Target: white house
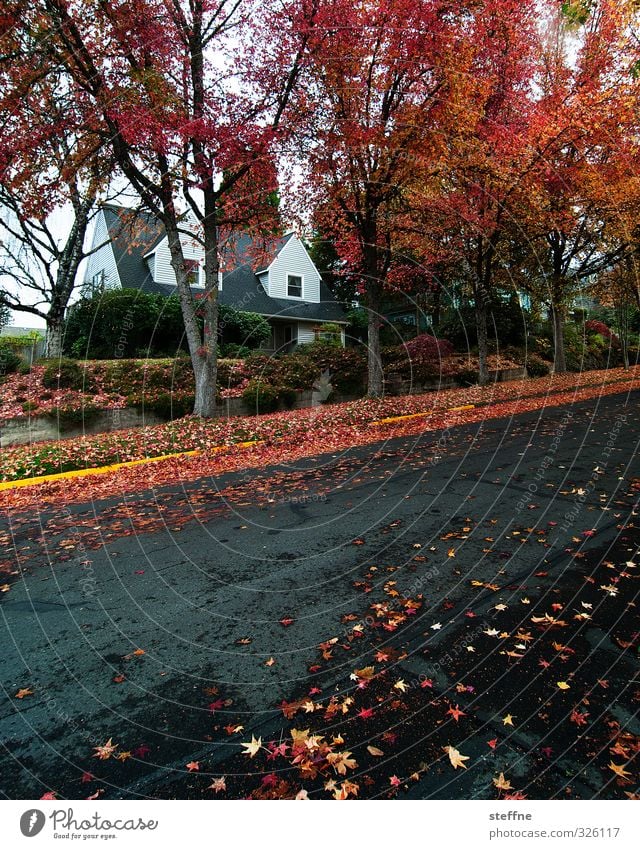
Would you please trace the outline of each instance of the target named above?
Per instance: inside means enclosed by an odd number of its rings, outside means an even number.
[[[291,233],[258,246],[245,234],[231,240],[222,250],[222,267],[219,296],[221,303],[237,309],[262,314],[272,326],[272,340],[264,347],[276,351],[288,350],[296,344],[314,341],[319,326],[328,323],[339,324],[343,340],[347,321],[344,311],[324,282],[300,239]],[[176,278],[170,263],[168,241],[161,224],[151,215],[112,205],[104,205],[98,214],[93,239],[94,246],[106,243],[89,258],[84,281],[84,291],[105,288],[131,288],[168,296],[176,292]],[[202,288],[204,250],[197,240],[185,234],[181,236],[185,259],[192,264],[192,287],[195,293]]]

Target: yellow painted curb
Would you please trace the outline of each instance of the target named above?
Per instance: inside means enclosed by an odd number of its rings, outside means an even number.
[[[216,446],[206,451],[200,449],[139,459],[100,467],[76,470],[0,483],[0,491],[39,484],[53,481],[106,474],[121,469],[181,457],[197,456],[206,453],[217,453],[232,448],[245,448],[260,444],[260,440],[238,443],[228,446]]]
[[[435,411],[426,411],[412,414],[385,418],[377,421],[371,422],[371,426],[379,426],[390,423],[424,417],[428,417],[433,415]],[[454,412],[474,409],[476,405],[471,404],[469,405],[464,405],[446,409],[441,412]]]

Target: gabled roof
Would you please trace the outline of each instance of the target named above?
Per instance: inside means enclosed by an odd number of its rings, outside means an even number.
[[[139,289],[144,291],[165,294],[162,287],[155,283],[144,257],[151,250],[164,238],[164,230],[161,224],[153,215],[110,204],[104,204],[103,210],[122,287]]]
[[[245,234],[231,238],[223,248],[226,253],[226,264],[231,267],[223,275],[222,291],[218,295],[221,304],[270,317],[306,320],[316,322],[347,322],[344,311],[324,282],[320,280],[320,303],[273,298],[268,295],[257,275],[266,272],[279,253],[295,234],[290,233],[281,237],[258,241]],[[144,257],[153,251],[165,237],[163,225],[152,215],[141,211],[131,218],[133,210],[105,204],[103,208],[122,287],[133,288],[149,293],[170,296],[176,292],[177,286],[155,282]]]

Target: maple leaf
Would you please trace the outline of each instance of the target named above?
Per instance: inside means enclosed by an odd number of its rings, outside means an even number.
[[[368,666],[361,669],[356,669],[353,674],[355,677],[364,680],[369,680],[373,677],[374,673],[374,666]]]
[[[557,687],[562,690],[568,690],[571,686],[564,681],[558,681],[557,683]]]
[[[369,719],[373,716],[374,712],[372,708],[362,708],[357,715],[358,717],[365,720]]]
[[[384,752],[378,748],[372,745],[367,745],[367,749],[372,756],[376,757],[380,757],[384,755]]]
[[[498,778],[493,778],[493,783],[496,788],[500,790],[509,790],[513,789],[510,781],[505,779],[504,775],[501,771]]]
[[[502,720],[504,726],[508,725],[513,726],[513,718],[511,714],[507,714]]]
[[[256,739],[253,734],[251,742],[247,743],[246,742],[241,744],[245,749],[241,754],[246,754],[253,758],[262,747],[262,738],[260,737]]]
[[[286,616],[280,620],[280,624],[284,625],[283,626],[283,627],[287,627],[291,625],[294,621],[294,619],[290,617]]]
[[[403,679],[400,679],[393,685],[395,690],[396,689],[404,693],[407,691],[408,687],[406,683],[405,683]]]
[[[217,793],[224,791],[226,791],[226,781],[224,776],[222,776],[213,780],[212,784],[206,789],[212,790]]]
[[[118,744],[113,744],[112,738],[110,738],[104,745],[100,746],[94,747],[95,755],[93,756],[100,759],[105,760],[109,759],[118,747]]]
[[[46,791],[40,798],[40,800],[55,800],[57,799],[57,795],[56,791]]]
[[[350,757],[352,753],[348,751],[342,752],[330,752],[327,756],[327,761],[334,769],[338,774],[345,775],[348,768],[349,769],[354,769],[357,767],[357,763],[354,759]]]
[[[608,768],[621,778],[624,779],[631,778],[632,774],[623,767],[626,765],[617,765],[610,761]]]
[[[129,751],[122,751],[115,755],[116,760],[121,761],[119,762],[124,762],[132,757],[132,753]]]
[[[230,724],[226,726],[225,725],[224,729],[228,735],[230,735],[242,732],[244,729],[244,725],[236,725]]]
[[[186,764],[186,766],[187,770],[191,772],[200,770],[200,766],[199,762],[195,761],[192,761]]]
[[[454,708],[450,707],[446,714],[452,716],[457,723],[460,716],[465,716],[466,713],[459,709],[458,705]]]
[[[271,657],[266,661],[265,662],[265,666],[269,667],[273,666],[276,662],[274,658],[272,657]]]
[[[402,782],[401,781],[396,775],[394,775],[389,778],[390,785],[394,787],[396,787],[400,786]]]
[[[494,738],[488,741],[487,740],[487,744],[491,749],[495,749],[498,743],[498,738]]]
[[[15,698],[19,699],[23,699],[27,696],[35,694],[34,693],[34,691],[30,688],[22,688],[15,694]]]
[[[466,769],[466,765],[463,761],[470,760],[469,756],[465,756],[460,753],[457,749],[449,745],[450,746],[444,747],[444,750],[448,755],[452,766],[456,769],[459,767]]]
[[[308,792],[307,790],[303,788],[297,794],[296,793],[295,800],[308,800]]]

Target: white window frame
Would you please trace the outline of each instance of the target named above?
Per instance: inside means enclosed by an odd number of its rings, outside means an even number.
[[[287,297],[293,299],[300,300],[304,300],[304,275],[298,274],[287,273]],[[300,280],[300,295],[294,295],[290,294],[289,287],[289,282],[292,277]]]
[[[201,273],[201,265],[197,259],[191,259],[185,258],[185,262],[190,264],[190,268],[186,275],[188,280],[189,275],[193,273],[195,274],[195,281],[189,284],[191,288],[203,288],[201,281],[202,274]]]

